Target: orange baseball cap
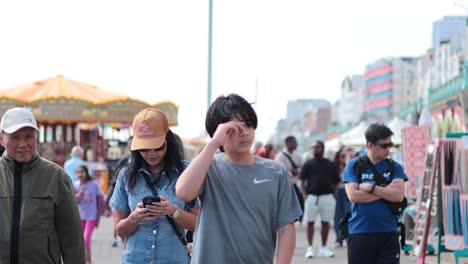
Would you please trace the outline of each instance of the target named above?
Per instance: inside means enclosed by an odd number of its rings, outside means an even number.
[[[135,116],[133,120],[132,127],[134,135],[131,145],[131,150],[150,149],[156,149],[160,147],[164,144],[169,127],[168,121],[164,113],[158,109],[154,108],[147,108],[142,110]]]

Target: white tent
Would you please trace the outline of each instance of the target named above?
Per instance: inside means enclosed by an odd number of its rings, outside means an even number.
[[[339,136],[324,142],[326,151],[330,151],[334,152],[338,151],[342,144]]]
[[[361,121],[358,125],[347,132],[341,135],[340,140],[345,146],[353,147],[365,146],[366,144],[365,138],[364,135],[365,131],[369,125],[366,121]]]
[[[364,132],[361,136],[357,136],[349,139],[344,143],[345,146],[352,147],[366,147],[366,140],[364,134]]]
[[[340,138],[341,142],[346,146],[353,147],[365,147],[366,145],[365,132],[369,124],[365,122],[358,123],[358,125],[342,135]],[[392,130],[393,134],[392,139],[395,145],[402,145],[402,132],[403,128],[410,125],[409,123],[399,118],[395,117],[386,125]]]

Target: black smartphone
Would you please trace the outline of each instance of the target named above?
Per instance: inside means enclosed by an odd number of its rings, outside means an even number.
[[[143,205],[146,209],[146,205],[152,205],[153,202],[161,202],[161,201],[160,197],[152,196],[147,196],[142,199]]]

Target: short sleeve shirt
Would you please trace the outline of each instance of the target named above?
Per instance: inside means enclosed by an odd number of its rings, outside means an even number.
[[[132,234],[128,238],[125,250],[122,256],[121,263],[129,264],[132,263],[180,263],[186,264],[188,261],[187,251],[180,241],[172,227],[165,217],[161,217],[151,222],[140,222],[137,230]],[[146,167],[139,170],[134,188],[131,191],[128,186],[128,179],[126,172],[128,167],[124,167],[119,173],[115,189],[110,202],[111,206],[116,210],[131,213],[136,207],[137,203],[141,202],[144,197],[153,195],[146,183],[143,174],[146,173],[150,175]],[[162,174],[157,189],[159,195],[165,197],[180,208],[187,210],[189,205],[175,195],[175,185],[180,173],[174,169],[171,173],[170,177],[165,173]],[[198,200],[192,207],[199,207]],[[183,230],[180,226],[179,229],[182,234]]]
[[[371,233],[386,232],[397,232],[397,216],[393,215],[383,199],[380,199],[375,201],[367,203],[351,203],[351,216],[349,220],[349,233],[352,234]],[[364,182],[375,183],[374,175],[368,165],[362,173],[361,181],[360,182],[355,167],[357,160],[357,157],[347,163],[345,168],[344,183],[346,184],[351,182],[356,183]],[[374,165],[377,171],[384,177],[386,181],[390,182],[396,179],[402,179],[406,182],[408,179],[401,165],[394,161],[394,171],[393,175],[389,174],[388,160],[383,160]]]
[[[97,196],[103,196],[96,181],[92,180],[88,181],[84,184],[81,184],[79,180],[74,182],[74,186],[75,192],[79,192],[83,185],[85,185],[85,190],[82,197],[78,203],[80,214],[81,220],[97,220],[97,212],[98,208],[97,203],[98,203]]]
[[[302,212],[287,171],[286,167],[274,161],[255,156],[255,164],[247,165],[240,165],[234,164],[224,159],[224,153],[219,153],[213,158],[200,193],[201,206],[194,238],[194,252],[191,263],[273,263],[278,229],[293,222],[301,216]]]
[[[294,167],[293,165],[286,155],[290,155],[289,156],[294,162],[297,167],[297,169],[300,169],[302,165],[302,161],[300,157],[295,153],[291,153],[286,150],[288,149],[284,149],[283,151],[278,153],[275,158],[276,161],[282,164],[287,167],[288,170],[290,171],[294,169]]]
[[[320,195],[332,194],[334,190],[333,187],[338,184],[341,180],[337,166],[329,160],[324,158],[316,159],[318,158],[314,158],[307,161],[302,168],[300,174],[300,178],[303,182],[306,188],[307,194]]]

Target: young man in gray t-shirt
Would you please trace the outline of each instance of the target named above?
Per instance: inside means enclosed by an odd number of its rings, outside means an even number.
[[[180,176],[176,185],[176,195],[184,200],[189,201],[200,196],[201,207],[195,232],[194,247],[192,263],[273,263],[277,245],[276,263],[290,263],[295,247],[295,222],[302,214],[298,200],[288,176],[286,167],[273,161],[254,156],[250,151],[255,138],[255,130],[257,126],[257,117],[251,105],[243,98],[234,94],[221,96],[214,101],[208,110],[205,123],[207,131],[212,138],[199,155]],[[219,147],[222,153],[214,155]]]

